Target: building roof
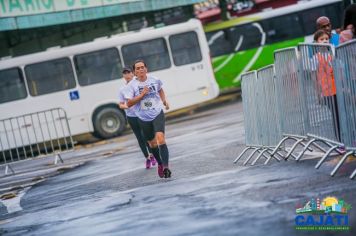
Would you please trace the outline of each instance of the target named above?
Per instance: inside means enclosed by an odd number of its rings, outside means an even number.
[[[70,23],[117,16],[158,10],[181,6],[195,4],[204,0],[95,0],[73,1],[53,0],[51,1],[19,0],[17,1],[4,1],[4,5],[1,5],[0,10],[0,31],[23,29]]]

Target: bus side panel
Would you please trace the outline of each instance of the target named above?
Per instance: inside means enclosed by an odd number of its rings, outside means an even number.
[[[110,81],[104,82],[81,87],[80,92],[81,90],[81,95],[84,102],[83,104],[83,108],[89,129],[91,132],[95,130],[94,129],[92,120],[92,116],[95,110],[100,107],[109,104],[118,104],[118,97],[119,91],[124,85],[123,79],[118,79]]]
[[[200,31],[198,32],[199,38],[199,42],[201,46],[202,53],[204,64],[206,64],[206,68],[205,70],[207,78],[205,78],[209,81],[210,87],[209,85],[209,89],[211,96],[211,98],[215,98],[219,95],[220,89],[216,79],[212,63],[212,60],[210,50],[206,36],[203,30],[202,26],[200,26]]]

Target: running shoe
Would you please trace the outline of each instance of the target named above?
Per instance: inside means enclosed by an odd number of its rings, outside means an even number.
[[[163,167],[162,163],[161,166],[159,163],[158,166],[157,171],[160,178],[163,178],[164,176]]]
[[[171,171],[167,168],[166,168],[163,170],[164,178],[170,178],[171,176]]]
[[[151,161],[148,157],[146,160],[146,169],[152,168],[151,167]]]
[[[155,166],[156,164],[157,163],[155,158],[153,154],[151,154],[150,157],[151,162],[152,166]]]
[[[345,146],[341,146],[343,147],[339,147],[338,150],[341,154],[345,154],[346,153],[346,149]]]

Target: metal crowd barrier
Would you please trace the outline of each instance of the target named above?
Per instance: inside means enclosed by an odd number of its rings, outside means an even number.
[[[307,140],[306,133],[306,112],[303,108],[304,100],[303,92],[299,78],[298,53],[297,48],[285,48],[287,49],[276,50],[274,53],[275,64],[276,90],[278,97],[277,101],[278,107],[281,116],[280,120],[281,122],[281,131],[284,138],[280,141],[272,153],[272,156],[280,149],[282,145],[286,145],[287,141],[293,141],[295,142],[284,157],[286,161],[291,155],[294,159],[298,159],[292,152],[300,145],[306,147],[305,141]],[[313,150],[308,147],[311,152]]]
[[[306,113],[305,125],[307,130],[308,143],[304,149],[298,155],[297,160],[300,160],[307,148],[311,145],[315,146],[317,142],[329,149],[320,148],[325,154],[316,167],[317,169],[327,157],[333,154],[339,154],[343,153],[339,149],[343,147],[343,145],[339,140],[339,122],[337,109],[335,75],[334,77],[333,64],[334,56],[332,46],[325,44],[300,44],[298,47],[300,55],[299,64],[299,73],[301,88],[304,100],[303,109]]]
[[[334,115],[337,110],[335,95],[336,89],[333,83],[333,91],[327,86],[334,82],[332,67],[333,54],[330,46],[326,45],[312,44],[301,44],[298,46],[299,54],[296,48],[290,48],[279,50],[275,52],[275,60],[277,85],[278,91],[281,95],[279,101],[280,112],[285,115],[282,121],[282,130],[284,138],[279,142],[282,144],[291,139],[295,141],[285,158],[294,157],[298,162],[307,150],[313,151],[312,147],[325,153],[321,161],[333,153],[340,154],[339,148],[343,146],[338,140],[338,132],[336,128],[337,121],[337,116]],[[299,145],[303,147],[296,157],[292,154]],[[330,150],[325,150],[326,146]],[[328,96],[333,92],[332,96]]]
[[[336,58],[334,65],[337,93],[337,98],[338,110],[340,125],[340,138],[345,147],[346,152],[331,173],[332,177],[338,170],[348,157],[352,156],[356,157],[356,40],[353,40],[341,45],[337,47],[335,52]],[[356,168],[350,176],[352,180],[356,174]]]
[[[250,72],[242,75],[242,92],[245,120],[246,143],[247,147],[234,161],[235,164],[249,149],[254,149],[245,161],[244,165],[258,152],[258,157],[253,161],[252,166],[263,155],[266,159],[265,165],[272,158],[280,159],[275,156],[282,156],[285,160],[291,157],[299,161],[307,150],[312,151],[316,149],[323,152],[323,156],[314,168],[319,168],[328,156],[344,154],[343,156],[331,173],[332,177],[350,155],[356,156],[356,40],[336,47],[336,56],[334,56],[333,48],[329,45],[321,44],[301,44],[296,48],[288,48],[275,51],[275,73],[273,73],[273,66],[266,67],[256,72]],[[298,146],[304,147],[298,151],[297,157],[294,153]],[[349,178],[354,178],[356,174],[355,169]],[[288,148],[285,147],[290,144],[291,139],[293,144]]]
[[[238,162],[248,150],[253,150],[243,163],[245,166],[252,159],[255,154],[257,154],[256,158],[252,161],[251,165],[255,165],[258,160],[263,156],[266,159],[265,164],[267,164],[271,158],[271,153],[278,142],[280,138],[278,113],[277,112],[275,91],[274,80],[274,66],[272,65],[261,69],[258,71],[249,72],[242,75],[242,93],[244,112],[246,145],[247,147],[243,151],[234,161],[234,164]],[[279,157],[273,157],[278,161],[280,161]],[[277,155],[281,155],[279,151]]]
[[[5,174],[8,174],[9,169],[13,173],[15,173],[9,164],[12,163],[44,155],[55,154],[55,164],[59,161],[63,162],[61,156],[61,152],[70,150],[74,148],[73,140],[69,126],[68,119],[65,111],[60,108],[57,108],[48,110],[0,120],[0,152],[2,159],[0,164],[5,165]]]
[[[252,150],[251,157],[259,150],[259,144],[258,135],[259,129],[257,120],[258,116],[258,109],[257,92],[255,89],[257,82],[257,76],[256,71],[252,71],[242,75],[241,78],[242,97],[244,114],[245,138],[246,147],[243,151],[234,161],[235,164],[248,150]]]

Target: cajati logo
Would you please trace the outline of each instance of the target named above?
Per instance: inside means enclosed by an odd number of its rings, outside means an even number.
[[[304,206],[301,204],[298,205],[296,211],[295,223],[297,231],[298,230],[350,230],[348,212],[351,208],[351,205],[346,203],[344,200],[333,197],[327,197],[321,200],[318,198],[313,198],[309,201],[304,204]]]

